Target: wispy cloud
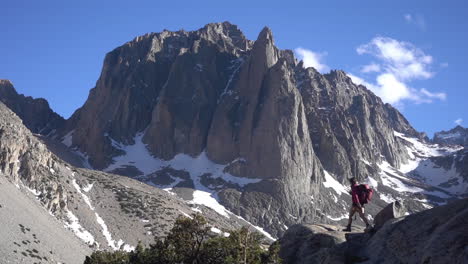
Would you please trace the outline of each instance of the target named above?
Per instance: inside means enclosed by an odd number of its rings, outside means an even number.
[[[361,72],[367,73],[374,72],[378,73],[374,82],[369,82],[355,75],[349,75],[355,83],[364,85],[378,95],[385,102],[396,105],[400,104],[402,100],[409,100],[415,103],[430,103],[434,100],[445,100],[447,96],[442,92],[433,93],[424,88],[420,89],[416,89],[409,86],[409,82],[418,79],[430,79],[435,74],[429,69],[434,59],[429,55],[427,55],[421,50],[409,42],[405,42],[386,37],[376,37],[366,44],[360,45],[356,50],[359,55],[368,54],[378,59],[379,63],[373,63],[366,65],[362,68]]]
[[[404,16],[403,16],[405,20],[408,24],[414,25],[420,29],[424,31],[426,30],[426,22],[424,16],[419,14],[411,15],[413,14],[404,14]]]
[[[361,72],[365,73],[376,72],[380,72],[381,70],[380,65],[375,63],[373,63],[363,66]]]
[[[299,59],[303,61],[304,65],[305,68],[311,67],[315,68],[318,71],[322,73],[327,72],[331,69],[328,66],[322,62],[327,53],[320,53],[300,47],[295,49],[295,52]]]
[[[463,121],[463,119],[459,118],[455,120],[454,123],[458,125],[462,125],[461,124]]]
[[[446,68],[450,65],[446,62],[442,62],[444,63],[440,63],[440,67],[442,68]]]

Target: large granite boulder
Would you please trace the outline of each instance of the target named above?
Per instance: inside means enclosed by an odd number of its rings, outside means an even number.
[[[323,225],[319,224],[303,225],[298,224],[289,228],[285,234],[280,240],[281,249],[280,250],[280,257],[283,259],[284,263],[290,264],[309,263],[343,263],[344,259],[344,248],[339,246],[345,242],[345,233],[341,231],[339,227],[331,225]]]
[[[295,225],[289,228],[285,234],[280,240],[281,247],[280,254],[286,264],[305,263],[429,263],[468,263],[468,199],[462,199],[449,204],[404,217],[388,219],[382,227],[375,233],[365,233],[363,229],[353,233],[343,233],[338,226],[317,224],[309,225]],[[395,202],[382,210],[381,214],[398,216],[402,211]],[[396,213],[391,213],[397,206]]]
[[[389,204],[377,214],[374,218],[374,227],[377,231],[379,229],[389,220],[402,217],[405,216],[406,210],[405,205],[404,207],[403,201],[396,201]]]
[[[443,206],[438,207],[405,217],[391,220],[386,223],[369,241],[366,246],[367,263],[468,263],[468,199],[462,199]]]

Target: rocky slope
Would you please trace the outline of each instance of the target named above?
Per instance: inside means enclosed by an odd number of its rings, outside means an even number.
[[[47,101],[42,98],[34,99],[31,97],[18,94],[9,80],[4,80],[0,79],[0,102],[3,102],[7,106],[21,118],[25,126],[33,132],[37,134],[48,135],[54,132],[65,124],[65,120],[51,109]]]
[[[388,218],[384,225],[374,233],[364,233],[361,228],[354,228],[353,233],[345,233],[341,231],[342,227],[338,226],[318,224],[296,225],[290,228],[280,240],[281,244],[280,256],[284,259],[284,264],[305,263],[320,263],[324,264],[331,263],[467,263],[468,255],[466,242],[468,238],[468,199],[462,199],[442,206],[419,213],[395,218]]]
[[[194,201],[189,203],[167,192],[147,185],[135,180],[102,172],[76,168],[66,163],[50,152],[46,146],[24,126],[19,118],[2,103],[0,103],[0,213],[0,222],[4,228],[0,232],[0,253],[7,263],[31,262],[38,261],[45,263],[65,262],[70,263],[82,263],[85,255],[96,249],[107,250],[117,249],[130,250],[140,241],[147,243],[153,242],[154,236],[165,236],[175,219],[180,215],[189,215],[196,212],[202,213],[213,227],[212,231],[218,234],[222,230],[237,228],[243,225],[257,228],[231,214],[221,215],[217,212]]]
[[[459,145],[467,147],[468,145],[468,128],[463,128],[463,127],[459,125],[454,128],[448,131],[444,131],[436,132],[432,141],[435,143],[442,144],[455,145]]]

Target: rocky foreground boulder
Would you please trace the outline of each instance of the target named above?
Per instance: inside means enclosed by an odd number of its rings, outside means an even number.
[[[285,263],[343,263],[343,259],[345,259],[346,243],[345,232],[342,232],[342,227],[338,226],[319,224],[304,225],[298,224],[289,228],[280,241],[281,246],[280,255]],[[363,228],[357,228],[357,232],[363,232]]]
[[[468,263],[468,199],[462,199],[452,203],[409,216],[390,219],[376,233],[364,233],[362,229],[353,229],[358,231],[351,233],[343,233],[340,226],[314,224],[312,225],[296,225],[291,227],[280,240],[281,246],[280,255],[286,264],[303,263]],[[394,209],[395,204],[391,204],[384,210]]]
[[[403,217],[407,211],[402,201],[396,201],[389,204],[376,215],[374,219],[374,228],[377,230],[381,228],[386,222],[392,219]]]

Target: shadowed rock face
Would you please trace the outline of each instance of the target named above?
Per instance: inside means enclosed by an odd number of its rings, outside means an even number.
[[[81,109],[75,112],[67,123],[67,128],[62,132],[62,136],[73,130],[73,145],[89,155],[91,164],[98,169],[107,167],[112,157],[118,154],[111,146],[111,139],[126,144],[133,143],[134,134],[147,128],[144,140],[155,155],[164,159],[170,159],[176,154],[182,152],[196,155],[205,147],[206,135],[217,100],[227,82],[234,61],[252,45],[235,26],[228,23],[210,24],[198,31],[188,32],[184,31],[153,33],[138,37],[106,55],[101,75],[95,87],[91,90],[88,99]]]
[[[412,215],[389,220],[375,233],[365,233],[360,229],[352,233],[343,233],[338,226],[316,224],[292,226],[280,240],[281,247],[280,254],[286,264],[303,263],[320,263],[324,264],[339,263],[467,263],[468,255],[466,241],[468,241],[468,226],[467,222],[468,210],[468,199],[463,199],[449,204]]]
[[[45,135],[49,134],[55,130],[61,128],[65,121],[63,118],[50,109],[48,102],[42,98],[35,99],[17,93],[10,81],[6,80],[0,80],[0,102],[4,103],[9,108],[21,118],[25,126],[34,133]]]
[[[242,189],[226,188],[217,192],[218,197],[229,210],[261,226],[267,226],[274,235],[285,231],[284,226],[313,219],[317,207],[328,207],[327,199],[320,199],[320,187],[323,180],[323,168],[332,173],[342,182],[352,175],[362,179],[379,171],[376,163],[386,160],[395,167],[408,158],[406,148],[394,138],[394,130],[417,137],[421,137],[397,110],[386,104],[364,87],[355,85],[343,71],[334,71],[323,76],[312,68],[304,69],[290,50],[280,50],[275,46],[271,30],[265,27],[254,42],[247,39],[235,25],[225,22],[207,25],[196,31],[185,31],[153,33],[138,37],[107,54],[101,75],[83,107],[77,110],[58,134],[59,138],[73,132],[72,146],[87,154],[94,169],[104,169],[112,162],[112,158],[123,153],[112,143],[133,144],[136,133],[144,133],[143,140],[152,154],[160,159],[169,160],[179,153],[197,156],[204,151],[213,162],[230,165],[225,170],[235,176],[262,179],[259,183],[250,184]],[[317,201],[311,206],[312,199]]]
[[[449,204],[409,216],[403,219],[392,220],[385,224],[369,241],[366,246],[365,251],[370,263],[466,263],[468,260],[468,255],[466,241],[468,241],[468,199],[463,199]]]

